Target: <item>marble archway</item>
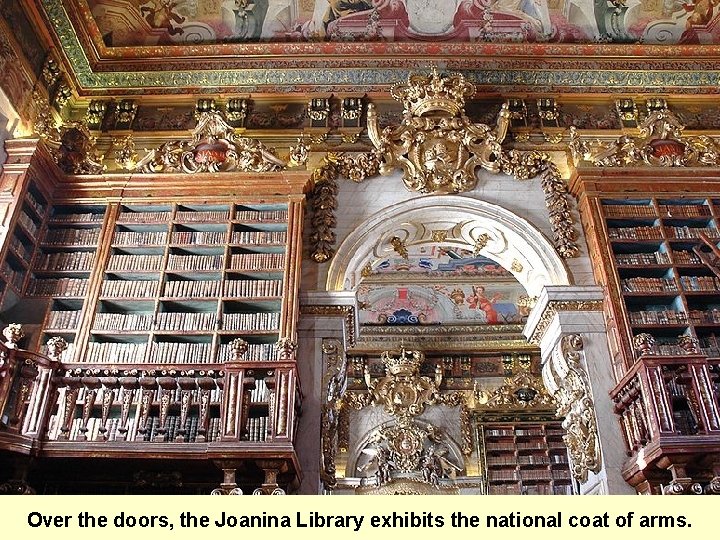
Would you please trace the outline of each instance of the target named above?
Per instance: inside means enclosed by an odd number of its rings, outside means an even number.
[[[353,290],[361,281],[363,272],[377,260],[398,249],[397,241],[406,246],[431,243],[449,245],[473,250],[494,261],[507,270],[523,285],[529,296],[538,296],[545,285],[570,285],[571,281],[567,268],[550,241],[531,223],[500,206],[467,196],[446,195],[421,197],[399,203],[373,215],[347,236],[338,249],[329,270],[327,284],[327,291]]]

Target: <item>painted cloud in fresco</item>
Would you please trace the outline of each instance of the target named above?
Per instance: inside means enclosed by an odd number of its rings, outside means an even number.
[[[181,44],[207,44],[266,41],[370,41],[549,42],[592,43],[599,42],[663,44],[720,42],[720,0],[522,0],[308,0],[86,0],[106,44],[115,47]]]

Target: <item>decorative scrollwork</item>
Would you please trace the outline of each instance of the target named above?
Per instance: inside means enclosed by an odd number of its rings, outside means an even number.
[[[226,123],[219,111],[209,110],[200,113],[196,127],[193,131],[193,138],[189,141],[173,141],[165,143],[142,158],[136,166],[136,170],[146,173],[177,172],[191,173],[229,171],[252,172],[268,172],[284,170],[286,164],[277,157],[259,141],[244,137],[236,137],[233,127]]]
[[[406,83],[399,83],[391,88],[393,98],[404,103],[404,116],[400,125],[387,127],[381,131],[378,125],[378,117],[373,105],[369,104],[367,114],[368,134],[383,161],[379,173],[386,175],[398,167],[403,170],[403,181],[409,190],[424,193],[456,193],[469,191],[474,188],[477,182],[475,171],[479,166],[494,173],[499,170],[498,162],[502,152],[500,144],[504,139],[509,123],[510,114],[506,104],[502,107],[495,130],[484,124],[473,124],[465,114],[465,99],[473,96],[476,88],[458,73],[440,76],[434,68],[429,75],[415,74],[409,76]]]
[[[564,438],[571,461],[571,472],[578,481],[583,482],[587,480],[589,471],[598,472],[600,468],[600,447],[593,401],[587,376],[581,364],[583,345],[582,337],[577,334],[563,336],[553,352],[550,359],[543,367],[543,381],[557,403],[557,415],[564,418],[562,426],[566,431]]]
[[[550,222],[556,248],[563,258],[572,258],[579,255],[579,247],[576,241],[577,237],[568,196],[568,188],[557,167],[546,153],[537,151],[522,152],[511,150],[503,155],[500,161],[502,171],[518,180],[527,180],[540,175],[541,187],[545,195],[545,200],[549,213]]]

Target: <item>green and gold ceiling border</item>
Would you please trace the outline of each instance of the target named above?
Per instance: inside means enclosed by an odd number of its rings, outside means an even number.
[[[71,67],[81,92],[90,94],[115,89],[128,93],[149,89],[157,93],[174,93],[202,88],[209,92],[231,87],[236,91],[261,92],[335,91],[347,88],[369,92],[385,88],[394,81],[407,77],[413,70],[395,66],[373,67],[376,59],[368,57],[366,66],[343,67],[341,53],[334,61],[338,67],[317,69],[301,68],[256,68],[203,70],[193,69],[113,71],[94,70],[76,34],[62,0],[39,0]],[[720,69],[692,69],[677,55],[666,63],[658,48],[668,53],[668,49],[655,46],[629,46],[622,50],[620,46],[586,45],[564,46],[547,44],[547,53],[565,53],[568,57],[563,69],[532,69],[536,58],[527,60],[524,68],[503,69],[504,61],[495,69],[460,70],[466,79],[489,91],[497,89],[512,90],[595,92],[631,91],[654,92],[672,90],[696,93],[713,93],[720,83]],[[621,69],[625,60],[621,58],[613,63],[614,69],[604,69],[593,55],[618,54],[625,49],[628,61],[647,55],[649,65],[667,65],[668,69]],[[697,61],[710,68],[719,65],[712,57],[720,54],[720,46],[707,46],[699,48]],[[496,51],[494,61],[516,48],[514,44],[496,44],[492,49],[477,44],[478,51]],[[442,62],[449,68],[455,68],[453,62],[438,56],[428,58],[419,45],[409,50],[417,49],[417,55],[424,56],[427,64]],[[308,47],[318,47],[323,51],[323,44],[287,44],[310,53]],[[417,59],[411,54],[398,62],[417,67]],[[687,55],[686,61],[691,55],[691,49],[681,48]],[[460,44],[466,47],[473,44]]]

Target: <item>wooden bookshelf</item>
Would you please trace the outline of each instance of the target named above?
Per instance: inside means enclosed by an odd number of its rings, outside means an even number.
[[[18,174],[16,197],[3,202],[9,213],[4,223],[9,225],[0,256],[4,277],[0,277],[4,306],[14,306],[9,322],[22,323],[26,334],[21,348],[6,351],[10,362],[31,367],[14,370],[13,379],[0,389],[0,406],[12,408],[13,430],[0,426],[0,447],[36,456],[36,463],[71,458],[82,470],[84,459],[115,459],[118,467],[132,470],[132,459],[145,456],[161,468],[173,460],[198,464],[191,469],[202,485],[219,486],[222,475],[216,468],[241,470],[238,485],[272,491],[274,486],[296,484],[301,474],[294,444],[300,393],[294,347],[278,348],[278,342],[296,342],[304,193],[310,173],[265,173],[244,176],[183,175],[63,177],[40,149]],[[58,359],[50,358],[49,339],[61,336],[69,345]],[[42,481],[57,486],[51,465],[47,466]],[[248,349],[239,355],[236,342],[241,337]],[[217,474],[210,479],[205,461]]]
[[[720,178],[715,170],[636,168],[615,169],[583,168],[575,172],[570,182],[571,190],[577,198],[597,282],[605,288],[607,296],[605,312],[612,366],[617,383],[610,395],[622,427],[629,456],[622,470],[624,478],[641,493],[690,492],[693,482],[708,482],[716,473],[707,463],[716,458],[720,440],[718,388],[710,382],[720,357],[720,278],[704,263],[694,250],[710,251],[701,239],[701,234],[720,246]]]
[[[514,423],[484,423],[480,425],[482,457],[486,480],[488,494],[525,494],[564,495],[573,493],[567,450],[562,438],[564,431],[559,422],[516,422]]]

